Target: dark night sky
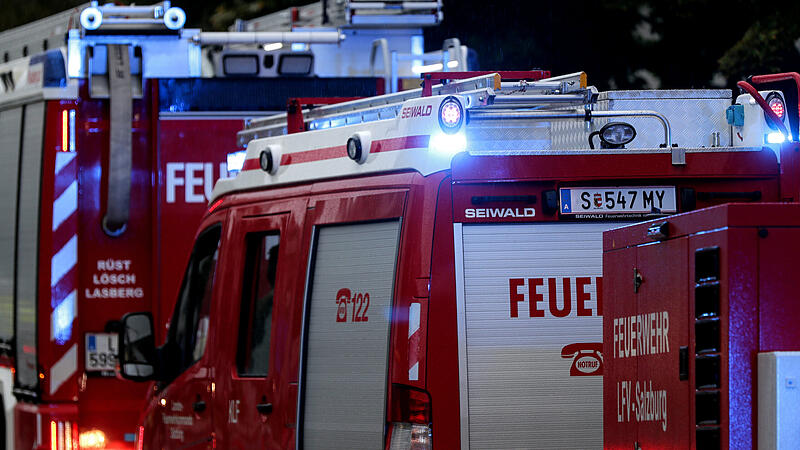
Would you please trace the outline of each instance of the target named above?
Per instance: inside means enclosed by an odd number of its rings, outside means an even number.
[[[481,69],[501,70],[543,68],[557,74],[583,70],[588,73],[590,82],[602,89],[656,87],[667,88],[730,87],[747,74],[800,70],[800,40],[795,44],[800,36],[800,2],[764,2],[756,0],[636,0],[510,1],[445,0],[443,24],[425,31],[427,51],[439,46],[444,38],[455,37],[478,52]],[[295,5],[308,4],[309,0],[199,0],[172,2],[186,10],[190,27],[225,28],[233,17],[254,17]],[[0,30],[27,22],[82,2],[49,0],[7,0],[4,15],[0,19]]]

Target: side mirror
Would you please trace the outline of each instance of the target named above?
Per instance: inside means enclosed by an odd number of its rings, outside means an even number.
[[[151,314],[146,312],[139,312],[123,315],[122,324],[119,337],[119,353],[118,357],[121,377],[135,381],[147,381],[155,378],[156,368],[156,353],[153,329],[153,322]]]

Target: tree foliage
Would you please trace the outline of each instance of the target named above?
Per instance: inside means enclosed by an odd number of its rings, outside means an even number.
[[[545,68],[559,74],[583,70],[589,74],[591,82],[602,88],[675,88],[732,86],[746,74],[800,70],[798,49],[795,43],[800,37],[800,26],[794,21],[800,8],[792,3],[772,3],[753,0],[608,0],[600,2],[591,0],[531,2],[480,2],[473,0],[445,0],[445,23],[426,32],[426,45],[431,49],[451,35],[477,50],[483,69],[514,69]]]

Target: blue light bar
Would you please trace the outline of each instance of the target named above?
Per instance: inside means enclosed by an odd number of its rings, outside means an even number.
[[[242,169],[246,156],[246,150],[243,150],[227,154],[227,166],[228,176],[232,177],[238,174]]]
[[[62,345],[66,343],[71,338],[72,332],[72,328],[75,317],[76,304],[75,303],[75,292],[70,294],[55,307],[52,316],[52,330],[53,338],[57,344]]]
[[[768,144],[780,144],[784,142],[785,140],[785,136],[780,132],[770,132],[769,134],[768,132],[766,139]]]

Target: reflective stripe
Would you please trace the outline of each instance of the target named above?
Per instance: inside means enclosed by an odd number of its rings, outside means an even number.
[[[415,302],[410,305],[409,310],[409,329],[408,334],[409,338],[417,331],[419,330],[420,324],[420,310],[421,306],[420,303]]]
[[[50,337],[51,341],[57,338],[63,343],[71,335],[71,326],[77,314],[77,291],[73,290],[53,308],[51,315],[51,332]],[[68,328],[70,332],[65,333]]]
[[[409,337],[408,347],[409,381],[415,381],[419,380],[419,354],[420,332],[421,306],[420,302],[412,302],[409,307],[409,322],[408,339]]]
[[[50,395],[53,395],[61,386],[65,381],[77,371],[77,344],[73,344],[71,348],[65,353],[59,361],[54,364],[50,371]]]
[[[67,188],[53,203],[53,223],[52,230],[54,231],[77,210],[78,198],[78,184],[76,179]]]
[[[55,348],[59,354],[66,346],[70,346],[52,367],[49,375],[50,395],[54,395],[64,385],[70,386],[69,380],[74,379],[78,366],[78,346],[73,335],[73,327],[77,319],[77,272],[76,268],[78,252],[77,221],[78,193],[77,167],[74,161],[77,154],[69,152],[58,152],[55,157],[54,192],[58,197],[53,199],[52,234],[51,285],[50,296],[51,313],[50,322],[50,340],[60,346]]]
[[[73,152],[58,152],[56,155],[56,160],[55,169],[54,173],[57,174],[76,157],[77,153]]]
[[[73,236],[52,258],[51,267],[51,287],[56,285],[61,278],[77,263],[77,236]]]
[[[417,361],[409,370],[409,380],[414,381],[418,380],[419,378],[419,364]]]

